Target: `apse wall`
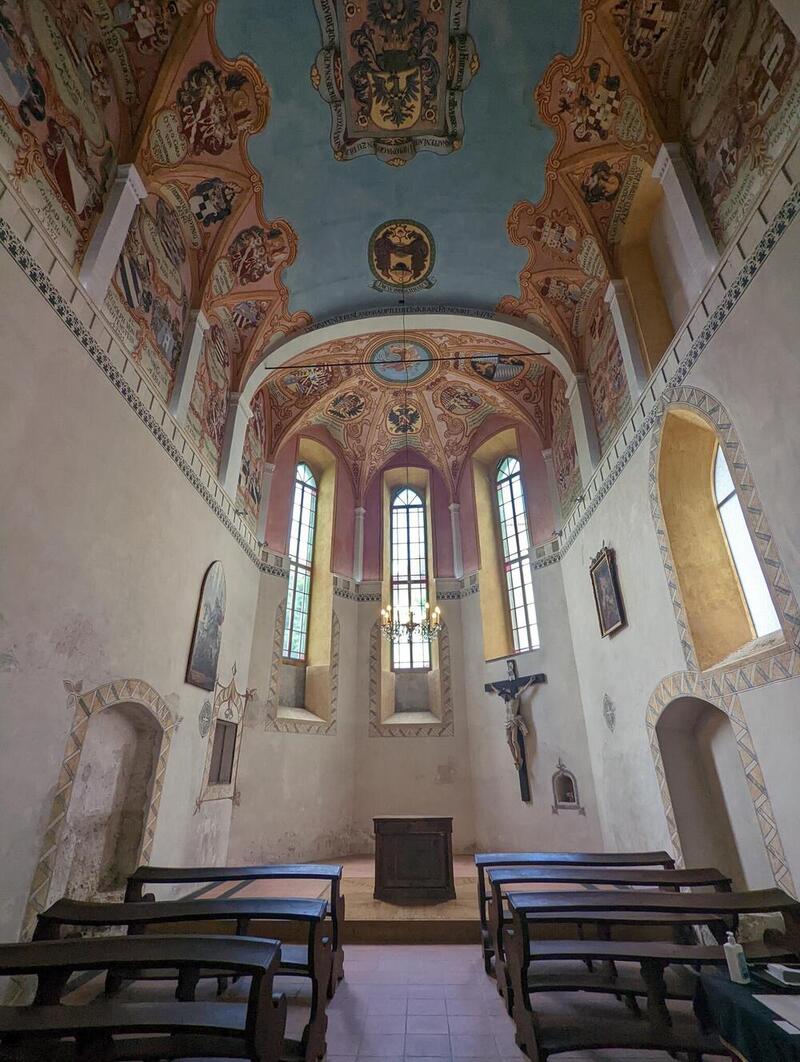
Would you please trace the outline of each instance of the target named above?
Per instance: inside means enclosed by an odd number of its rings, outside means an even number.
[[[198,726],[202,705],[214,695],[184,682],[202,579],[211,561],[222,560],[227,580],[227,604],[218,677],[228,683],[235,663],[240,689],[247,679],[258,585],[252,560],[150,434],[10,256],[0,253],[0,289],[4,293],[0,326],[0,368],[4,415],[0,420],[3,568],[2,574],[0,764],[0,859],[3,869],[0,902],[0,937],[16,938],[36,870],[38,884],[55,858],[49,847],[63,818],[66,786],[74,773],[89,711],[101,707],[89,694],[101,686],[106,703],[158,696],[173,728],[151,855],[154,862],[193,864],[225,861],[231,801],[195,803],[200,796],[206,744]],[[75,312],[86,314],[81,294],[75,296]]]

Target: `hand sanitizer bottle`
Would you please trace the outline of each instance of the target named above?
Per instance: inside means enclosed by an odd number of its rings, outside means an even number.
[[[727,932],[727,940],[723,947],[731,981],[740,984],[749,984],[751,979],[743,947],[736,940],[733,932]]]

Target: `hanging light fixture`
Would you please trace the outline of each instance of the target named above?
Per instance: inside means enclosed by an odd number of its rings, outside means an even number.
[[[393,610],[391,604],[381,609],[381,631],[385,639],[394,643],[409,640],[415,633],[427,641],[431,641],[439,636],[442,629],[441,612],[438,606],[431,611],[427,601],[424,606],[424,615],[420,620],[416,620],[413,608],[409,608],[407,618],[403,621],[399,608]],[[407,354],[406,337],[405,287],[410,269],[402,260],[395,267],[394,271],[401,274],[401,319],[402,351],[405,367],[405,380],[403,406],[406,417],[410,422],[410,411],[408,395],[409,375],[409,364]],[[406,490],[409,486],[409,454],[408,431],[409,423],[407,423],[405,433],[405,456]]]

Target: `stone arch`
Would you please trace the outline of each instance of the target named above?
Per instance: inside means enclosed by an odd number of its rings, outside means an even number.
[[[718,696],[723,694],[722,675],[725,679],[724,689],[737,692],[800,673],[800,656],[795,650],[800,647],[800,616],[795,598],[756,488],[742,445],[729,414],[721,402],[703,390],[690,386],[677,386],[666,390],[661,398],[651,437],[648,480],[651,513],[686,664],[689,671],[700,671],[660,501],[658,478],[659,459],[665,418],[670,409],[683,408],[695,413],[713,429],[722,447],[739,495],[755,548],[762,563],[767,581],[772,591],[785,639],[766,660],[760,655],[758,662],[742,665],[738,661],[709,669],[709,685]]]
[[[501,314],[487,314],[458,307],[443,306],[436,309],[408,310],[407,315],[408,326],[420,330],[451,330],[482,333],[515,342],[546,359],[563,378],[568,389],[575,378],[575,372],[568,357],[552,336],[534,322]],[[354,314],[320,323],[279,339],[266,347],[241,387],[240,400],[247,408],[257,391],[273,371],[320,345],[354,335],[386,332],[398,328],[398,312],[381,311],[376,313]]]
[[[738,695],[734,692],[722,694],[714,690],[698,671],[676,672],[661,681],[649,699],[646,714],[647,733],[673,850],[679,867],[684,865],[683,853],[656,730],[658,721],[665,709],[677,698],[685,696],[694,697],[707,702],[723,711],[730,721],[761,834],[776,883],[792,895],[796,895],[792,873],[788,866],[775,817],[764,779],[763,773]]]
[[[24,915],[21,937],[29,940],[35,928],[36,916],[46,907],[59,844],[70,803],[91,716],[108,708],[123,704],[138,704],[150,713],[161,730],[161,741],[158,750],[151,794],[145,817],[140,852],[140,862],[147,862],[151,854],[171,742],[177,722],[171,709],[152,686],[140,679],[125,679],[110,682],[84,693],[80,683],[65,682],[68,698],[68,707],[74,711],[39,857],[34,873]]]

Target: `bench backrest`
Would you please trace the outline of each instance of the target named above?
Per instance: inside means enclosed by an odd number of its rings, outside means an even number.
[[[561,852],[504,852],[476,853],[474,859],[478,876],[478,897],[480,921],[482,926],[487,926],[487,897],[485,872],[491,867],[547,866],[596,867],[644,867],[653,866],[673,870],[675,866],[674,857],[663,851],[617,853],[611,852],[589,853]]]
[[[670,887],[674,888],[707,886],[728,891],[732,880],[716,868],[682,869],[676,870],[629,868],[520,867],[514,868],[496,867],[488,869],[488,877],[490,884],[506,885],[511,884],[538,883],[606,884],[615,886]]]
[[[166,867],[140,866],[128,879],[128,884],[182,884],[261,880],[302,879],[313,879],[337,881],[341,880],[343,869],[341,864],[274,864],[270,865],[237,867]]]
[[[726,915],[775,912],[795,918],[800,914],[800,903],[778,888],[737,893],[716,892],[694,893],[682,893],[638,890],[618,890],[598,892],[509,893],[508,901],[513,911],[522,914],[546,911],[563,912],[574,910],[585,910],[671,912]]]
[[[239,920],[259,920],[320,922],[326,917],[327,905],[325,900],[235,898],[231,899],[213,899],[153,901],[120,903],[98,903],[61,899],[39,916],[37,929],[51,925],[97,926],[142,926],[150,924],[234,919]]]

